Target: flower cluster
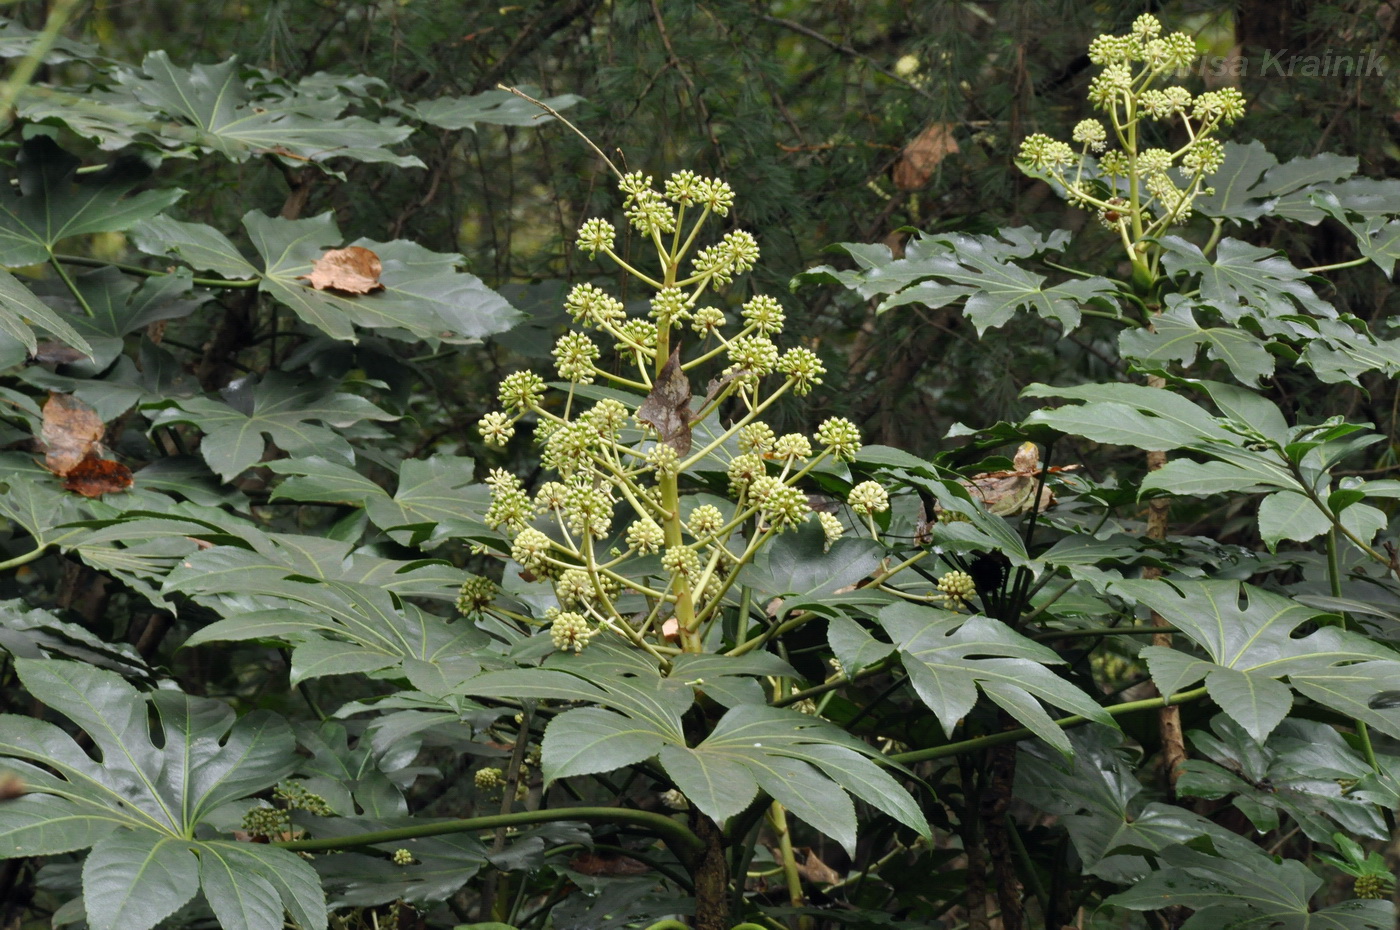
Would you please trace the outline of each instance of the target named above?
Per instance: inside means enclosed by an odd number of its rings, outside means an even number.
[[[1064,188],[1069,202],[1096,213],[1103,225],[1120,232],[1129,251],[1162,235],[1167,227],[1185,222],[1192,216],[1194,199],[1212,192],[1205,181],[1222,167],[1225,149],[1212,134],[1243,116],[1245,101],[1238,89],[1227,87],[1194,95],[1182,85],[1154,86],[1187,68],[1198,55],[1194,38],[1182,32],[1164,34],[1159,19],[1144,13],[1125,35],[1100,35],[1090,44],[1089,59],[1102,70],[1091,81],[1087,99],[1105,118],[1081,120],[1070,134],[1078,148],[1039,132],[1029,136],[1021,144],[1019,158],[1027,170],[1054,180]],[[1187,141],[1178,149],[1138,148],[1148,124],[1155,122],[1179,124]],[[1100,156],[1096,167],[1090,153]]]
[[[753,234],[732,228],[706,244],[699,234],[710,216],[729,216],[735,195],[727,183],[681,170],[656,187],[652,177],[636,171],[621,178],[622,211],[644,250],[654,245],[660,270],[648,273],[617,254],[617,227],[602,218],[587,219],[578,229],[578,247],[592,256],[608,258],[651,290],[641,312],[590,281],[573,286],[563,304],[574,325],[553,348],[556,376],[570,387],[552,398],[543,377],[527,370],[509,375],[499,385],[500,408],[483,416],[477,427],[486,444],[502,448],[528,428],[550,476],[531,494],[517,476],[496,468],[487,479],[492,498],[484,522],[505,537],[503,545],[527,576],[553,585],[556,604],[544,616],[556,649],[577,654],[606,630],[652,651],[698,647],[698,631],[724,603],[739,572],[768,538],[809,520],[813,512],[801,483],[824,459],[852,460],[861,448],[860,432],[848,420],[828,419],[814,435],[778,434],[759,416],[777,394],[806,395],[821,384],[827,370],[818,354],[806,346],[780,346],[789,311],[778,298],[759,293],[724,311],[722,287],[755,267],[761,250]],[[701,467],[727,469],[731,499],[685,500],[681,475]],[[495,585],[473,578],[460,591],[459,608],[466,614],[494,611]],[[844,532],[839,520],[824,513],[821,527],[830,541]],[[701,371],[713,379],[702,402],[689,385]],[[879,513],[889,502],[872,493],[862,512]],[[614,606],[619,598],[643,599],[644,610]]]

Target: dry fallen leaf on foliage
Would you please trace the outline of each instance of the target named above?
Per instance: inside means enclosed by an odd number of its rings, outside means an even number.
[[[794,858],[798,860],[797,867],[799,874],[807,881],[814,884],[835,884],[841,881],[841,875],[817,856],[815,852],[809,847],[794,848]]]
[[[921,189],[927,185],[935,169],[947,156],[958,153],[960,149],[954,136],[952,123],[935,123],[927,128],[905,146],[893,170],[893,182],[900,190],[909,191]]]
[[[969,479],[960,479],[959,483],[992,515],[1011,517],[1030,511],[1044,512],[1055,504],[1056,498],[1051,488],[1041,482],[1041,474],[1054,474],[1079,469],[1079,464],[1042,468],[1039,449],[1033,442],[1023,442],[1013,457],[1013,469],[978,474]],[[930,541],[930,529],[934,523],[950,519],[963,519],[960,515],[948,512],[935,502],[933,519],[929,520],[921,513],[914,538],[922,544]],[[1033,503],[1037,486],[1041,488],[1038,502]]]
[[[1041,475],[1076,470],[1079,465],[1054,466],[1046,470],[1042,469],[1039,450],[1034,443],[1024,441],[1013,456],[1013,470],[981,473],[962,483],[969,491],[990,513],[1001,516],[1014,516],[1033,509],[1040,513],[1054,505],[1056,498],[1049,486],[1042,486],[1038,503],[1032,504],[1036,486],[1041,485]]]
[[[311,274],[299,276],[309,281],[311,287],[320,290],[333,290],[351,294],[364,294],[383,289],[384,285],[379,280],[382,270],[382,264],[377,254],[369,249],[357,246],[350,246],[345,248],[329,250],[313,263]]]
[[[105,433],[105,425],[94,409],[73,395],[52,393],[42,408],[41,440],[46,454],[45,466],[58,475],[65,475],[80,462],[94,452],[102,454],[101,441]]]
[[[690,401],[692,396],[689,380],[681,369],[678,346],[665,364],[655,380],[653,389],[637,410],[636,419],[654,427],[660,435],[661,442],[672,447],[680,456],[690,452],[692,442]]]
[[[131,472],[125,465],[104,457],[108,454],[101,441],[105,433],[105,425],[94,409],[72,395],[52,393],[42,409],[41,441],[45,455],[45,468],[64,479],[64,489],[92,498],[130,488],[134,484]]]

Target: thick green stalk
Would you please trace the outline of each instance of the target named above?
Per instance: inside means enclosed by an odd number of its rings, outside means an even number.
[[[1326,548],[1329,589],[1332,597],[1340,599],[1343,594],[1337,538],[1338,533],[1335,521],[1333,527],[1326,533]],[[1380,778],[1381,770],[1369,734],[1367,724],[1360,720],[1354,720],[1356,733],[1361,743],[1364,757],[1374,773]],[[1343,630],[1347,627],[1347,615],[1343,612],[1341,616]]]
[[[343,837],[286,841],[272,844],[295,852],[330,852],[410,839],[466,832],[477,832],[532,824],[570,821],[625,824],[643,829],[663,840],[684,864],[703,850],[703,843],[693,832],[680,822],[662,814],[622,808],[604,807],[576,807],[522,812],[419,824],[412,826],[386,829]]]
[[[1034,736],[1034,732],[1026,728],[1019,728],[925,749],[889,755],[882,758],[903,765],[960,755],[1009,742],[1014,742]],[[1196,700],[1207,695],[1207,688],[1202,687],[1166,696],[1125,703],[1104,708],[1109,715],[1116,716],[1147,710],[1152,710]],[[1052,721],[1058,727],[1067,728],[1090,722],[1089,718],[1078,715],[1072,715]]]

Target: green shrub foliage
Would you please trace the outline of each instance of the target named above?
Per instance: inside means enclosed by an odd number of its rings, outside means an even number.
[[[503,132],[561,138],[580,98],[522,88],[408,98],[376,78],[316,73],[293,80],[234,59],[185,67],[161,51],[126,65],[58,37],[64,3],[46,30],[0,29],[0,50],[13,59],[7,183],[0,190],[1,659],[7,685],[0,725],[0,896],[22,902],[22,926],[329,928],[1005,927],[1392,928],[1390,841],[1400,797],[1400,589],[1385,431],[1326,402],[1329,386],[1394,378],[1397,340],[1332,304],[1329,276],[1349,267],[1390,276],[1400,255],[1400,183],[1359,177],[1357,160],[1324,153],[1280,162],[1261,144],[1231,138],[1250,103],[1239,89],[1192,86],[1197,40],[1146,15],[1090,44],[1086,113],[1064,139],[1038,131],[1019,144],[1019,170],[1091,218],[1082,230],[919,231],[900,248],[856,242],[776,291],[761,270],[760,192],[691,168],[620,170],[597,148],[598,206],[570,236],[591,274],[493,290],[455,255],[385,230],[377,239],[349,209],[305,215],[310,189],[364,170],[425,175],[412,140],[455,146]],[[897,317],[945,310],[986,340],[1026,319],[1093,343],[1117,377],[1065,376],[1021,391],[1029,416],[1001,423],[972,408],[933,455],[876,444],[826,399],[851,359],[793,320],[830,299]],[[1308,266],[1275,249],[1270,231],[1323,222],[1347,239],[1337,261]],[[287,186],[284,201],[223,208],[241,177]],[[454,410],[460,384],[489,385],[496,401]]]

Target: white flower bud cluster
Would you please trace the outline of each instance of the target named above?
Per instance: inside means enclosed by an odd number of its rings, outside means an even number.
[[[860,449],[860,433],[849,420],[828,419],[812,438],[794,432],[781,436],[753,414],[733,428],[738,446],[713,444],[700,454],[675,431],[689,425],[698,448],[700,430],[665,408],[685,402],[698,364],[722,370],[699,417],[705,420],[731,398],[750,411],[766,406],[764,378],[781,379],[782,389],[802,397],[820,385],[827,369],[812,348],[779,346],[789,312],[775,296],[752,295],[726,313],[721,288],[755,267],[761,251],[754,234],[735,228],[707,240],[699,236],[710,215],[726,217],[734,206],[734,192],[726,182],[679,170],[657,188],[651,175],[631,171],[620,180],[621,214],[639,236],[618,239],[619,218],[588,217],[578,228],[577,247],[592,258],[611,262],[650,288],[650,299],[627,305],[596,283],[580,282],[569,289],[563,305],[574,326],[553,345],[554,373],[568,388],[550,396],[545,378],[531,371],[512,372],[499,384],[499,408],[484,415],[476,427],[487,447],[513,447],[521,432],[532,434],[548,476],[531,495],[516,476],[497,468],[486,481],[493,491],[485,523],[501,533],[523,576],[551,583],[558,603],[544,614],[553,643],[561,651],[580,652],[602,628],[672,648],[658,625],[628,631],[628,619],[614,614],[613,598],[625,594],[675,602],[658,616],[681,616],[680,599],[691,599],[691,617],[715,606],[728,590],[741,560],[730,547],[758,533],[787,530],[813,515],[805,492],[799,487],[817,458],[853,459]],[[728,468],[732,503],[684,502],[680,471],[714,455],[733,456]],[[470,614],[488,607],[496,592],[485,584],[462,588],[462,609]],[[660,262],[654,277],[619,250],[624,245],[646,252],[654,246]],[[864,512],[881,512],[889,500],[874,484],[855,498]],[[841,536],[841,522],[823,513],[822,528],[829,541]],[[670,363],[677,345],[705,345],[690,360],[675,354],[680,373]],[[657,561],[667,578],[657,581]]]
[[[1195,95],[1181,85],[1153,86],[1186,69],[1198,56],[1195,38],[1183,32],[1165,34],[1160,21],[1148,13],[1137,18],[1126,35],[1099,35],[1089,46],[1089,60],[1101,69],[1089,84],[1088,102],[1106,115],[1106,120],[1086,119],[1076,124],[1070,136],[1078,149],[1042,133],[1034,133],[1021,142],[1019,157],[1027,171],[1051,177],[1064,188],[1066,199],[1073,205],[1096,213],[1104,225],[1121,232],[1129,251],[1164,234],[1167,227],[1190,219],[1195,198],[1212,192],[1205,181],[1222,167],[1225,149],[1212,135],[1245,114],[1245,98],[1235,87],[1222,88]],[[1180,124],[1188,141],[1182,148],[1136,150],[1139,122],[1146,120]],[[1092,169],[1090,153],[1101,153],[1097,173],[1110,179],[1107,195]],[[1107,150],[1112,141],[1126,148]],[[1172,177],[1178,171],[1186,180]]]
[[[956,606],[969,603],[971,598],[976,594],[976,586],[974,580],[968,573],[961,571],[952,571],[942,576],[937,583],[938,590],[947,600],[951,606]]]

